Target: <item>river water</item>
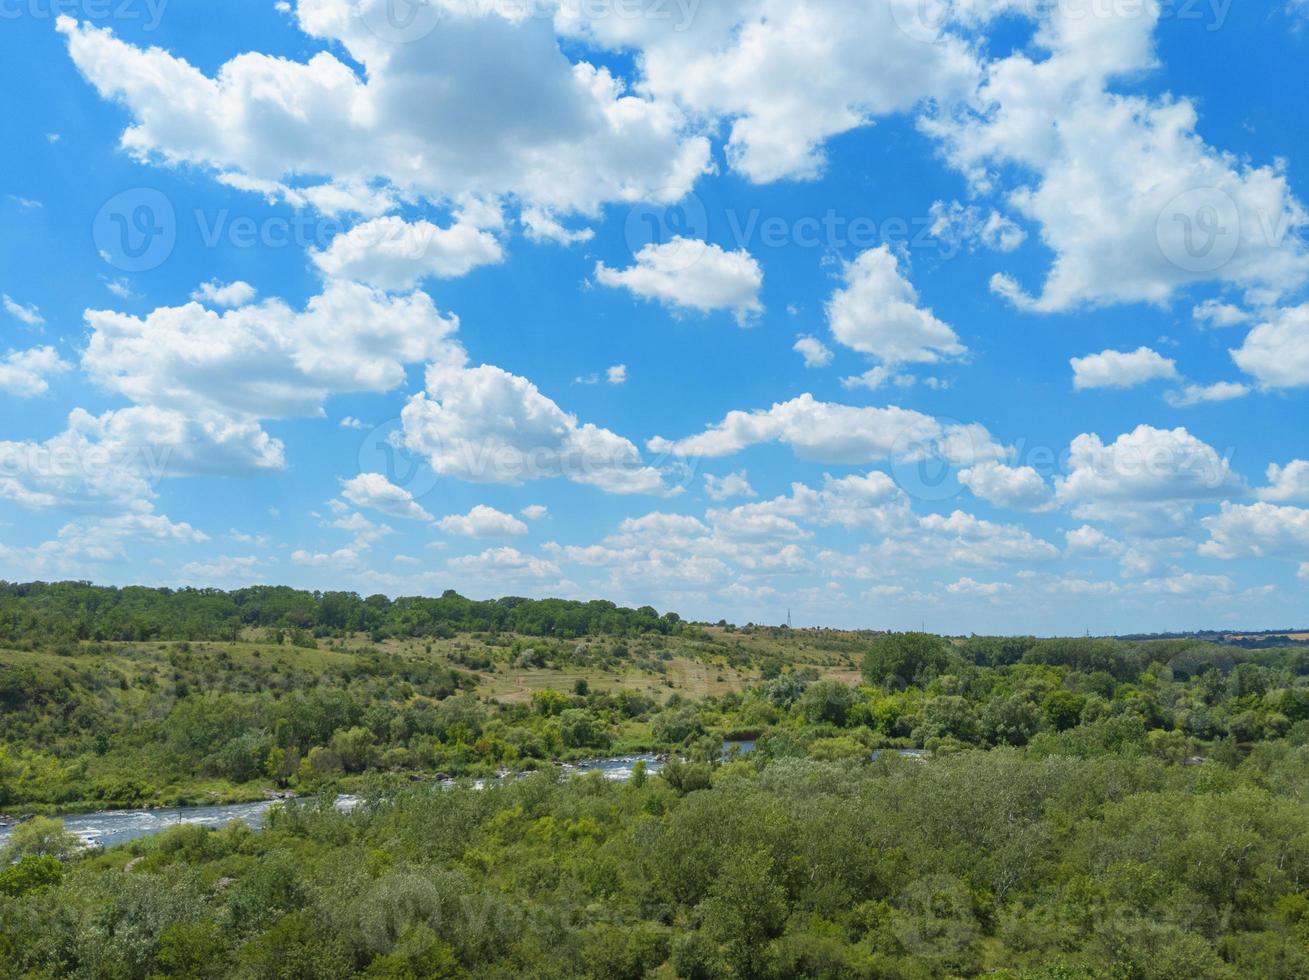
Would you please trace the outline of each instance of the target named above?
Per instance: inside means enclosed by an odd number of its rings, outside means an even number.
[[[268,810],[282,800],[267,800],[250,803],[155,809],[109,810],[61,817],[67,831],[77,836],[86,846],[111,846],[158,833],[175,826],[188,824],[216,828],[222,827],[234,821],[241,821],[255,829],[262,828]],[[601,773],[606,779],[625,782],[629,780],[638,761],[645,761],[648,773],[658,773],[664,763],[652,754],[592,760],[562,765],[561,770],[569,774]],[[723,759],[749,754],[756,747],[753,740],[724,742]],[[473,788],[481,789],[491,782],[526,777],[530,772],[473,781]],[[341,796],[336,803],[341,809],[349,809],[359,801],[355,796]],[[0,848],[6,844],[13,826],[0,826]],[[445,785],[459,785],[452,781]]]
[[[241,804],[153,809],[109,810],[61,817],[66,830],[75,835],[88,846],[111,846],[158,833],[174,826],[186,824],[218,828],[239,820],[256,829],[262,828],[268,810],[282,800],[267,800]],[[562,770],[571,774],[602,773],[606,779],[625,782],[630,779],[637,761],[644,761],[650,773],[658,772],[663,764],[656,756],[643,755],[594,760],[561,766]],[[472,785],[479,789],[500,779],[521,778],[529,774],[515,774],[490,780],[475,780]],[[354,796],[342,796],[337,801],[338,808],[351,809],[359,800]],[[0,848],[6,844],[13,826],[0,827]]]

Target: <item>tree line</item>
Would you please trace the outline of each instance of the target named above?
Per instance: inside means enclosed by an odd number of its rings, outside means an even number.
[[[235,640],[243,628],[298,630],[324,637],[366,632],[376,639],[395,637],[451,636],[458,632],[508,632],[531,636],[637,636],[648,633],[673,635],[685,627],[677,613],[660,614],[653,607],[625,608],[608,601],[536,600],[512,597],[477,602],[449,590],[439,597],[404,597],[393,600],[380,594],[363,597],[353,592],[313,592],[277,586],[256,586],[228,592],[219,589],[113,588],[78,582],[16,584],[0,581],[0,642],[54,643],[83,641]]]

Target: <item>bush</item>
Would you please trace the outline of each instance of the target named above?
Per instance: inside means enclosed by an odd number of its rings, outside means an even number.
[[[24,895],[40,888],[58,884],[63,879],[63,865],[57,858],[47,855],[38,856],[30,855],[25,856],[16,864],[0,872],[0,894],[16,897]]]

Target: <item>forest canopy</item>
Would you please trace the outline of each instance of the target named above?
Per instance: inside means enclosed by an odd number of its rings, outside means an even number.
[[[594,635],[625,636],[675,632],[682,620],[674,612],[662,616],[650,606],[630,610],[607,601],[536,600],[512,597],[481,601],[467,599],[450,590],[439,597],[407,597],[394,600],[380,594],[364,597],[352,592],[312,592],[277,586],[256,586],[228,592],[216,589],[114,588],[79,582],[14,584],[0,581],[0,640],[26,639],[47,642],[83,640],[113,641],[235,639],[242,628],[300,629],[323,634],[368,633],[378,637],[448,636],[458,631],[506,631],[524,635],[575,637]]]

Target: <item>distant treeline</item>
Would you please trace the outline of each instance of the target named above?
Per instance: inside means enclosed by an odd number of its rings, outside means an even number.
[[[449,590],[438,598],[408,597],[393,600],[382,594],[364,597],[352,592],[313,592],[277,586],[258,586],[228,592],[216,589],[112,588],[81,582],[15,584],[0,581],[0,641],[24,640],[38,642],[177,640],[234,640],[242,629],[251,627],[299,631],[319,636],[366,632],[374,638],[448,636],[458,632],[512,632],[535,637],[634,636],[648,633],[675,634],[686,628],[677,613],[660,614],[649,606],[631,610],[606,601],[533,600],[518,597],[475,602]]]
[[[1146,641],[1170,639],[1195,639],[1220,645],[1231,646],[1247,649],[1268,649],[1292,647],[1309,647],[1309,640],[1296,638],[1309,633],[1308,629],[1294,628],[1286,630],[1268,630],[1237,633],[1213,631],[1197,631],[1192,633],[1144,634],[1127,635],[1119,638],[1128,641]]]

